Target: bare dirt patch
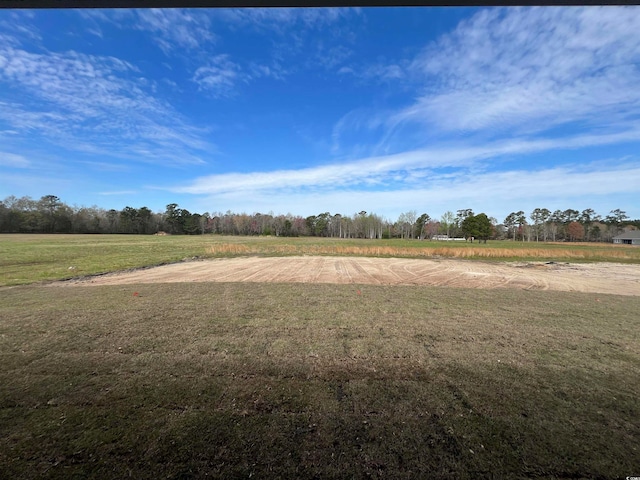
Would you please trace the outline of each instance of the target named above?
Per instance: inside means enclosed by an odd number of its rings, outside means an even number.
[[[64,282],[65,285],[80,286],[151,283],[198,282],[266,282],[401,285],[423,285],[489,289],[502,288],[588,292],[640,296],[640,267],[636,265],[607,263],[574,264],[564,263],[527,263],[521,262],[499,263],[443,259],[433,260],[388,258],[309,256],[293,257],[247,257],[193,261],[98,276]]]

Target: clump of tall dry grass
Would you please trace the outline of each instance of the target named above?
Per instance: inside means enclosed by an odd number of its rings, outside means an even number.
[[[516,257],[539,258],[547,258],[552,255],[556,257],[556,251],[552,252],[548,249],[532,248],[522,249],[524,248],[504,248],[470,247],[439,247],[432,250],[434,255],[458,258],[512,258]]]
[[[223,255],[251,253],[256,253],[254,248],[250,248],[249,246],[240,244],[216,244],[206,248],[206,253],[214,255]]]
[[[569,247],[565,248],[522,247],[518,248],[477,246],[462,245],[458,246],[436,246],[404,247],[365,245],[348,245],[330,244],[324,245],[310,244],[264,244],[216,243],[206,248],[208,255],[217,256],[258,255],[326,255],[353,256],[426,258],[435,257],[482,259],[511,259],[520,258],[533,259],[602,260],[630,260],[638,258],[637,252],[631,250],[602,248],[590,249]]]

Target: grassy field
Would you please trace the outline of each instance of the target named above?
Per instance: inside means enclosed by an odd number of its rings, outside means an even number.
[[[498,260],[640,262],[640,249],[607,245],[545,244],[491,242],[486,245],[425,242],[199,236],[189,237],[0,235],[0,383],[0,479],[139,478],[589,478],[613,479],[640,474],[640,435],[640,297],[534,291],[352,285],[199,283],[56,288],[39,282],[160,264],[192,258],[252,255],[351,255],[425,257],[443,256]]]
[[[311,238],[243,237],[212,236],[59,235],[0,235],[0,285],[17,285],[43,281],[56,280],[180,261],[189,258],[224,257],[248,255],[342,255],[426,258],[447,257],[502,261],[568,261],[573,262],[600,261],[640,263],[640,248],[607,244],[550,244],[503,241],[484,244],[457,242],[439,242],[408,240],[359,240]]]
[[[640,473],[640,435],[640,298],[632,297],[515,290],[467,290],[448,288],[274,284],[213,284],[201,283],[90,287],[19,286],[0,290],[0,479],[129,478],[422,478],[445,479],[498,478],[582,478],[617,479]]]

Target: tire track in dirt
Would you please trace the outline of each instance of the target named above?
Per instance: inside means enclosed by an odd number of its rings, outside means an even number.
[[[403,271],[413,275],[413,279],[412,284],[416,285],[427,284],[437,286],[444,286],[449,285],[455,275],[454,271],[454,267],[446,263],[439,261],[428,264],[418,264],[408,261],[403,266]]]
[[[344,260],[344,265],[347,273],[350,279],[350,283],[358,284],[362,284],[366,283],[362,277],[359,272],[355,267],[355,263],[352,258],[348,258]]]
[[[383,264],[382,273],[386,276],[388,284],[401,284],[404,279],[401,275],[397,273],[390,263]]]
[[[549,290],[576,291],[568,284],[560,288],[561,286],[552,287],[552,283],[558,281],[552,277],[552,273],[546,264],[528,264],[520,265],[518,264],[508,267],[504,267],[506,276],[508,275],[507,287],[516,288],[523,288],[527,290]],[[514,269],[519,273],[508,272],[509,267],[512,271]]]
[[[371,261],[367,266],[367,258],[357,259],[357,262],[355,258],[351,260],[353,268],[364,281],[358,283],[375,284],[381,284],[382,282],[374,275],[371,272],[376,270],[376,267],[371,265]]]
[[[361,263],[375,283],[380,285],[401,284],[402,278],[389,266],[391,266],[389,262],[379,262],[377,258],[368,257],[370,258],[364,258]]]
[[[350,281],[346,282],[347,283],[353,283],[351,277],[346,268],[342,259],[338,259],[333,262],[336,275],[339,280],[346,278]]]
[[[322,275],[325,268],[327,262],[323,261],[321,257],[315,257],[310,263],[310,267],[311,280],[307,283],[318,283],[319,279]]]
[[[271,261],[263,262],[252,262],[251,264],[252,268],[250,273],[239,281],[246,282],[250,282],[254,281],[261,282],[274,282],[276,277],[277,277],[278,269],[275,269],[273,259],[268,259]]]
[[[243,278],[244,273],[252,271],[252,265],[247,263],[242,262],[242,257],[240,258],[230,259],[228,266],[228,273],[219,272],[216,278],[217,281],[236,281],[241,278]],[[212,261],[225,262],[225,259],[217,259]]]

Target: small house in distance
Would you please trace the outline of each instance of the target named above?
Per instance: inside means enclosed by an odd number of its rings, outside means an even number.
[[[613,243],[618,244],[640,245],[640,230],[630,230],[614,237],[613,239]]]
[[[450,237],[447,235],[433,235],[430,240],[443,241],[466,241],[466,238],[462,237]]]

